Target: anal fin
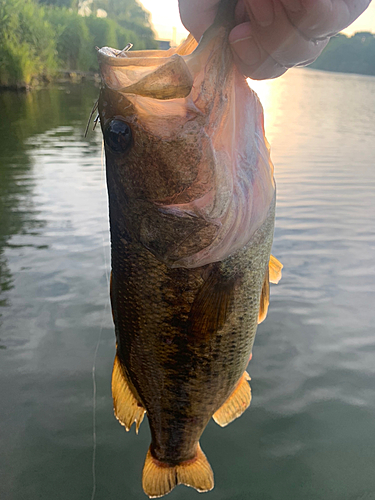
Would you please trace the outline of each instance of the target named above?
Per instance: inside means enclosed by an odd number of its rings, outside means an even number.
[[[251,400],[251,389],[249,383],[250,377],[246,371],[245,371],[236,387],[232,393],[222,406],[214,413],[213,418],[216,423],[221,426],[224,427],[240,416],[249,407]]]
[[[170,492],[173,488],[179,484],[183,484],[194,488],[200,492],[204,492],[212,490],[214,486],[213,472],[209,463],[205,455],[202,451],[198,442],[196,455],[193,459],[176,465],[170,465],[167,463],[161,462],[153,457],[150,448],[147,454],[143,470],[142,481],[142,485],[145,493],[151,498],[157,498],[165,495]]]
[[[123,426],[129,431],[133,423],[136,422],[136,434],[138,432],[140,425],[144,417],[145,411],[142,405],[138,402],[133,394],[125,377],[118,357],[116,353],[112,375],[112,392],[114,411],[116,417]]]

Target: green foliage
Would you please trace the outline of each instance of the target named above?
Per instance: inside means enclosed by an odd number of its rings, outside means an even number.
[[[90,69],[92,57],[90,57],[93,47],[88,27],[86,26],[85,19],[74,11],[63,8],[50,8],[48,11],[48,19],[54,30],[56,43],[59,67],[75,71],[78,70],[86,71]]]
[[[117,39],[118,43],[115,46],[115,48],[123,49],[128,43],[132,43],[134,46],[134,50],[139,50],[143,49],[150,48],[150,44],[148,44],[140,38],[140,36],[133,31],[124,28],[118,25],[117,34]]]
[[[155,40],[155,35],[152,29],[150,21],[150,14],[139,4],[137,0],[93,0],[93,10],[100,8],[105,10],[110,18],[116,20],[117,23],[125,29],[131,31],[137,35],[134,41],[130,40],[133,44],[135,50],[157,48]]]
[[[48,75],[52,73],[55,67],[55,48],[54,33],[45,16],[45,10],[31,0],[0,0],[0,85],[11,86],[27,86],[33,78],[39,75]]]
[[[130,42],[139,48],[143,47],[141,42],[136,34],[129,30],[125,29],[112,19],[106,18],[99,18],[92,15],[84,18],[90,34],[90,44],[91,42],[90,51],[90,70],[98,70],[95,47],[102,47],[107,46],[122,49]]]
[[[78,0],[39,0],[39,3],[48,5],[52,5],[57,7],[66,8],[73,8],[74,10],[78,10],[78,6],[79,2]]]
[[[368,32],[360,32],[349,38],[347,36],[340,34],[332,38],[323,52],[320,56],[311,66],[317,69],[339,72],[354,73],[369,75],[375,75],[375,35]]]
[[[99,18],[94,16],[90,16],[85,18],[86,24],[89,30],[92,40],[93,46],[104,47],[102,46],[116,47],[118,46],[117,31],[119,27],[116,22],[107,18]]]
[[[154,35],[149,20],[149,14],[134,0],[96,0],[94,9],[109,7],[109,18],[98,18],[94,16],[82,17],[77,12],[78,0],[17,0],[0,0],[0,86],[28,86],[32,79],[41,75],[49,76],[57,69],[77,71],[97,71],[98,67],[95,46],[110,46],[121,49],[131,41],[136,49],[151,48],[155,47]]]

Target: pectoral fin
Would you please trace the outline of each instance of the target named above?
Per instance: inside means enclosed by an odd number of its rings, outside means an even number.
[[[116,353],[112,375],[112,392],[114,411],[116,417],[123,426],[129,431],[133,423],[136,422],[136,434],[138,432],[140,425],[144,417],[145,411],[142,405],[138,402],[133,394],[125,377],[118,357]]]
[[[231,306],[233,299],[235,286],[239,277],[226,280],[214,271],[208,278],[197,295],[190,312],[190,320],[192,337],[205,338],[209,337],[214,334],[223,327],[226,322],[228,314],[230,313]]]
[[[213,418],[217,424],[223,427],[227,425],[240,416],[249,407],[251,400],[251,389],[248,382],[250,378],[247,372],[245,371],[240,380],[236,388],[222,406],[214,413]]]

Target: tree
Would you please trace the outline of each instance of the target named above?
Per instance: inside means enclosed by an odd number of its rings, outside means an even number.
[[[135,32],[144,47],[134,47],[137,48],[156,48],[155,37],[150,20],[150,14],[135,0],[93,0],[92,6],[93,12],[100,8],[106,11],[109,18],[116,20],[118,24],[124,28]]]
[[[375,35],[368,32],[361,32],[356,34],[349,38],[342,34],[333,37],[318,59],[310,67],[324,70],[341,72],[354,73],[369,75],[375,75]]]
[[[72,8],[77,11],[78,9],[79,0],[38,0],[40,4],[52,5],[58,7]]]
[[[24,87],[29,85],[33,78],[42,75],[48,76],[55,68],[55,43],[53,30],[46,17],[44,8],[39,5],[32,0],[0,0],[0,86],[19,87]]]

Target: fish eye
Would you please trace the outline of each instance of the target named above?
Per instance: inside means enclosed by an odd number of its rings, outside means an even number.
[[[129,147],[131,143],[132,137],[131,129],[129,125],[123,121],[118,119],[113,119],[106,128],[104,132],[104,138],[106,146],[114,153],[124,153]]]

